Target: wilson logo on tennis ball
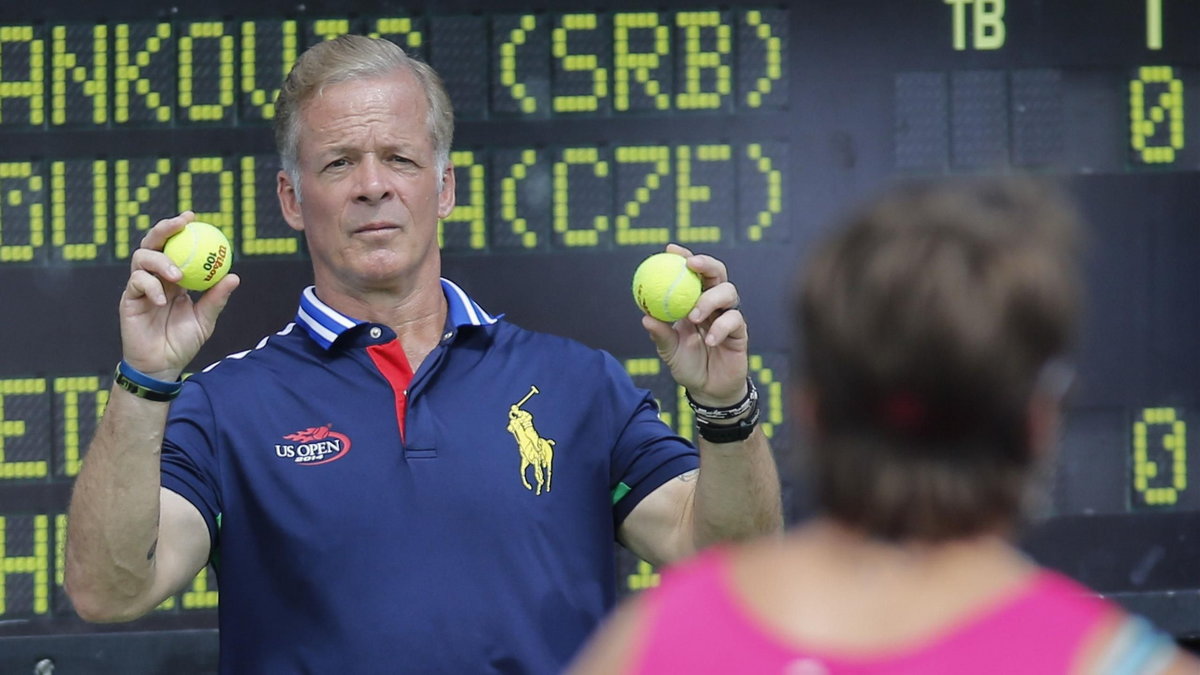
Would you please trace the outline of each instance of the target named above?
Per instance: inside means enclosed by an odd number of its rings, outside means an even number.
[[[231,260],[231,244],[220,229],[210,224],[194,220],[166,241],[163,251],[183,273],[178,285],[189,290],[204,291],[216,284],[228,271]]]

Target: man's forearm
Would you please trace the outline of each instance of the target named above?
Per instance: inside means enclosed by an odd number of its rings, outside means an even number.
[[[781,531],[783,526],[780,486],[776,465],[767,439],[760,428],[756,428],[746,440],[728,443],[713,443],[700,439],[701,467],[695,493],[693,516],[696,549],[721,541],[740,540]]]
[[[65,577],[66,587],[78,613],[87,620],[112,621],[132,619],[148,610],[146,597],[152,584],[159,523],[160,488],[159,461],[168,404],[138,398],[115,386],[77,478],[69,509]]]

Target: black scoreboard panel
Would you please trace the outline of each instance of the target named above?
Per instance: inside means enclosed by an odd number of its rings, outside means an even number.
[[[899,177],[1030,172],[1058,177],[1079,198],[1090,223],[1088,316],[1068,422],[1047,500],[1024,543],[1032,555],[1150,616],[1184,640],[1200,636],[1200,484],[1188,434],[1200,408],[1200,173],[1200,6],[1186,0],[873,0],[705,3],[699,0],[528,3],[511,1],[238,3],[222,0],[192,6],[130,0],[103,5],[64,0],[27,9],[0,8],[0,313],[7,329],[0,333],[0,637],[0,663],[24,666],[33,652],[94,655],[115,630],[140,657],[163,664],[215,625],[216,585],[208,572],[150,616],[126,626],[90,626],[75,617],[61,588],[65,511],[70,488],[103,405],[120,349],[115,310],[132,251],[155,220],[189,208],[230,235],[242,284],[194,368],[250,347],[288,322],[310,273],[303,242],[280,218],[274,192],[277,164],[269,127],[279,80],[306,45],[349,31],[389,37],[440,70],[456,107],[457,209],[440,225],[445,271],[494,313],[609,350],[661,401],[666,421],[691,437],[693,420],[640,326],[627,286],[637,261],[673,240],[727,261],[751,326],[754,374],[766,400],[766,429],[785,468],[798,441],[787,420],[788,295],[801,253],[845,207]],[[627,593],[655,584],[657,569],[623,555],[618,584]],[[788,476],[784,491],[791,522],[808,513],[802,481]]]

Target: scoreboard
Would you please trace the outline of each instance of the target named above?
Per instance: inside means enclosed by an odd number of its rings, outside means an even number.
[[[1023,544],[1031,555],[1146,615],[1185,641],[1200,638],[1200,484],[1188,429],[1200,408],[1200,86],[1200,6],[1186,0],[870,0],[708,3],[701,0],[614,0],[603,7],[574,0],[333,1],[173,4],[154,0],[60,1],[0,10],[0,313],[7,329],[0,332],[0,670],[26,673],[40,657],[101,672],[159,672],[181,654],[210,653],[219,590],[208,571],[150,615],[129,625],[92,626],[76,618],[62,589],[66,503],[120,356],[116,308],[132,252],[155,221],[188,208],[227,232],[242,283],[193,369],[250,347],[288,322],[311,273],[302,238],[281,220],[275,195],[277,163],[270,128],[279,83],[304,47],[346,32],[386,36],[440,71],[456,109],[457,208],[438,227],[445,272],[489,309],[525,326],[564,335],[612,352],[661,403],[664,419],[688,438],[694,434],[690,411],[645,336],[627,286],[638,260],[674,241],[727,262],[751,327],[752,372],[764,397],[764,427],[786,471],[800,441],[785,415],[790,366],[789,295],[804,250],[848,207],[897,178],[1029,172],[1058,179],[1077,197],[1089,222],[1087,319],[1060,455]],[[628,594],[657,583],[656,569],[622,553],[618,586]],[[785,501],[790,523],[809,513],[802,475],[785,474]]]

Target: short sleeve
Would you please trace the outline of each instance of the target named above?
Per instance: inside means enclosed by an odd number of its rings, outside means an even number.
[[[211,549],[214,555],[217,549],[220,508],[218,473],[216,454],[214,414],[203,386],[189,379],[184,385],[180,395],[172,404],[165,431],[161,461],[161,483],[163,487],[179,494],[195,506],[205,520],[209,530]]]
[[[638,503],[664,483],[682,474],[699,467],[699,456],[695,446],[672,430],[660,419],[658,406],[650,391],[636,387],[628,375],[615,359],[605,354],[605,367],[616,401],[616,409],[624,413],[623,423],[612,448],[611,479],[614,524],[618,527]]]

